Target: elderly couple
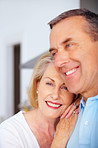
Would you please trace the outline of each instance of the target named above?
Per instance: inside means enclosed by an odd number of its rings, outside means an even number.
[[[30,86],[28,90],[28,93],[31,104],[34,108],[33,110],[27,112],[21,111],[10,118],[1,123],[0,128],[0,148],[66,148],[98,148],[98,84],[98,15],[86,9],[74,9],[63,13],[51,21],[49,23],[51,29],[50,36],[50,52],[42,56],[37,63],[34,70]]]

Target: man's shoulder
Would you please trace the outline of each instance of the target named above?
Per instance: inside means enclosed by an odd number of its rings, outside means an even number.
[[[91,108],[98,107],[98,94],[97,96],[91,97],[87,99],[86,106],[91,107]]]

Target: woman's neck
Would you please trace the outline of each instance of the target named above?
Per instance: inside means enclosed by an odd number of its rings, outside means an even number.
[[[42,112],[38,109],[34,109],[36,110],[32,111],[32,114],[35,116],[36,122],[39,126],[40,127],[42,127],[40,128],[47,132],[55,132],[56,129],[57,119],[47,117],[41,113]]]
[[[51,119],[45,116],[41,113],[39,109],[35,109],[31,111],[30,111],[25,114],[24,115],[27,122],[29,126],[36,138],[41,148],[50,148],[51,144],[53,140],[56,129],[57,121],[58,123],[57,119]]]

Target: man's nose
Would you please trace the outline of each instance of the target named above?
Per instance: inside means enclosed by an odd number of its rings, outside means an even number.
[[[62,67],[67,63],[69,62],[69,56],[67,52],[58,52],[55,58],[55,66],[58,68]]]

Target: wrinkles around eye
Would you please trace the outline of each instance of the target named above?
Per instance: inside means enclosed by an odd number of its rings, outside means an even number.
[[[61,89],[68,90],[66,86],[62,86]]]
[[[53,86],[53,84],[48,82],[47,81],[46,85]]]
[[[70,44],[67,44],[66,47],[71,47],[72,46],[71,42]]]

